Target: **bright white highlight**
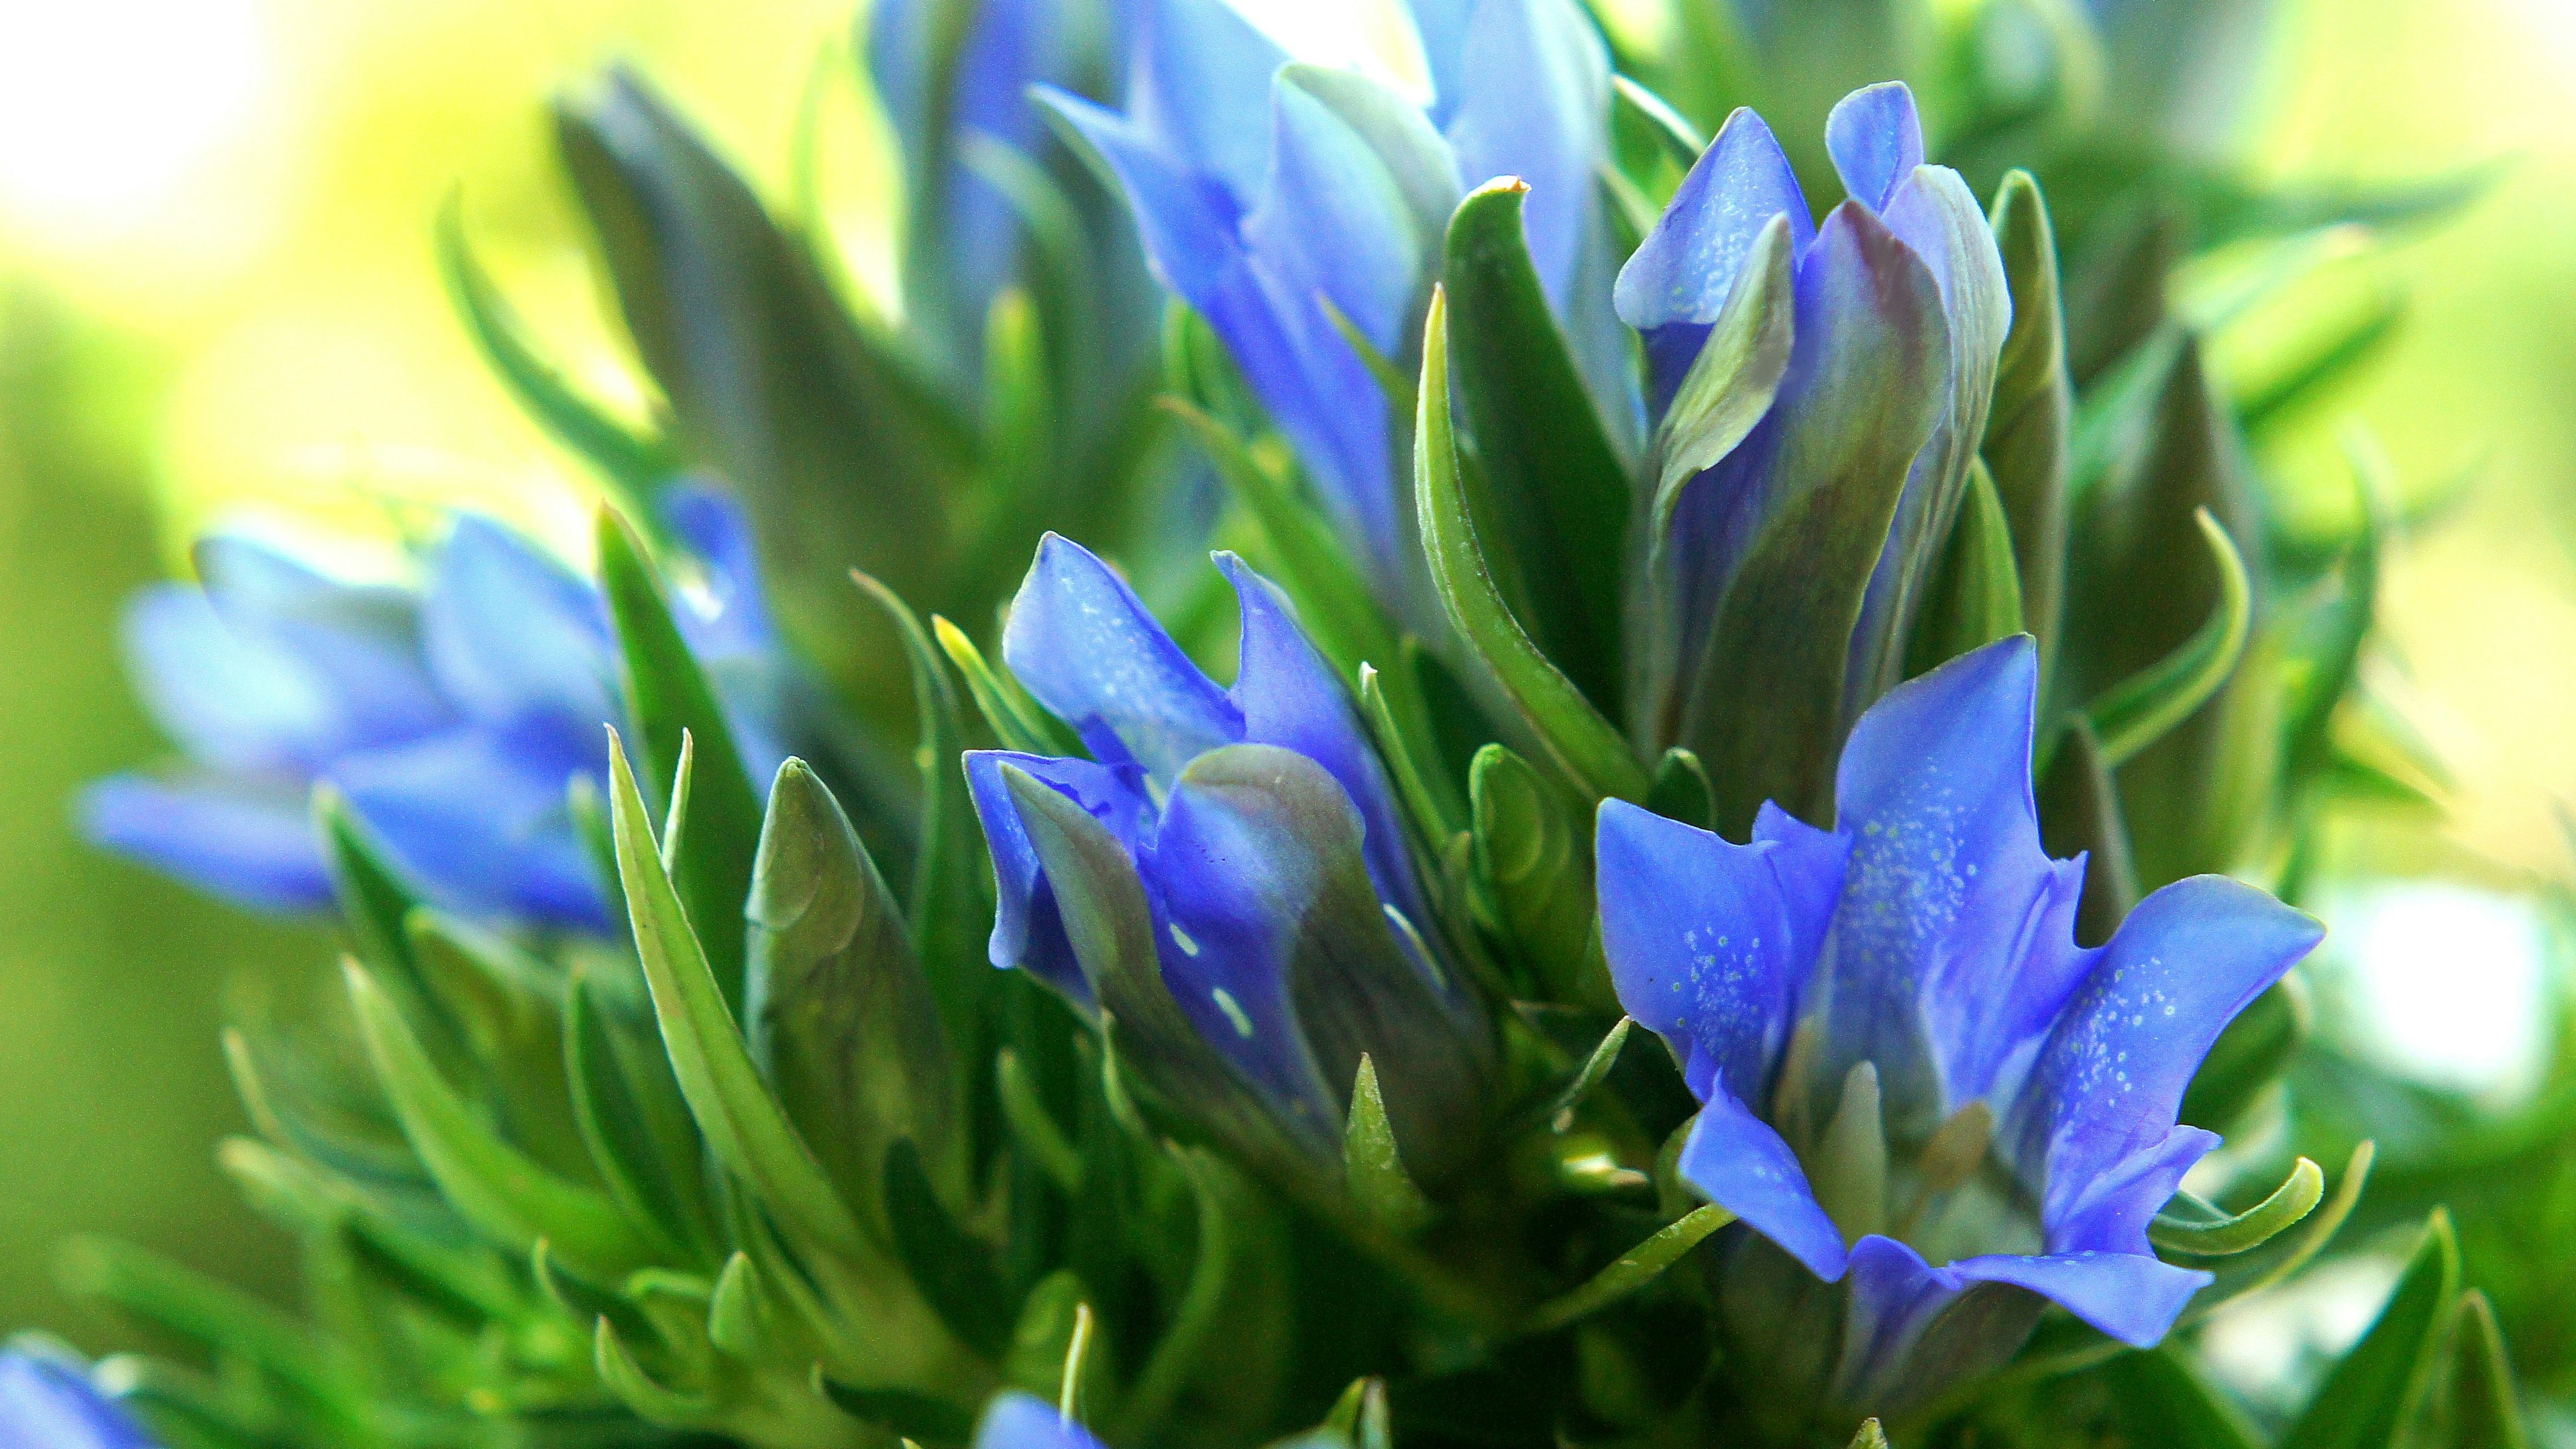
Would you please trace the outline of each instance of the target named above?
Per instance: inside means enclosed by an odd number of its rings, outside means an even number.
[[[2416,882],[2389,886],[2338,901],[2327,913],[2334,926],[2332,988],[2349,1010],[2360,1039],[2354,1044],[2401,1072],[2431,1084],[2506,1097],[2533,1084],[2540,1066],[2547,1024],[2545,934],[2531,904],[2517,898],[2448,884]]]
[[[1429,65],[1405,0],[1230,0],[1240,14],[1296,60],[1358,72],[1378,81],[1416,104],[1428,106],[1433,96]]]

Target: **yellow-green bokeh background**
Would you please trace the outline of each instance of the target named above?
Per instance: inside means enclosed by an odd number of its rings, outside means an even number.
[[[568,531],[582,516],[562,467],[477,366],[429,264],[428,220],[459,186],[476,236],[527,312],[604,388],[622,385],[571,213],[553,175],[543,99],[615,58],[656,75],[756,176],[778,182],[807,77],[845,41],[850,0],[555,0],[536,6],[487,0],[84,0],[0,0],[0,727],[0,1328],[41,1321],[103,1346],[118,1334],[56,1298],[48,1267],[64,1233],[103,1229],[253,1282],[275,1280],[282,1248],[236,1205],[209,1149],[240,1124],[216,1045],[228,993],[312,971],[322,939],[247,921],[76,843],[66,802],[78,781],[150,758],[159,746],[123,689],[113,640],[116,603],[213,516],[361,521],[382,497],[458,496]],[[2414,298],[2405,340],[2343,398],[2414,485],[2478,470],[2471,502],[2396,563],[2387,607],[2397,661],[2381,681],[2452,764],[2458,795],[2438,844],[2403,859],[2494,885],[2559,866],[2553,802],[2576,794],[2576,503],[2576,8],[2560,0],[2307,0],[2290,5],[2250,151],[2267,170],[2386,179],[2505,160],[2493,191],[2450,225],[2370,265]],[[881,270],[884,172],[846,73],[832,73],[825,157],[832,210],[864,276]]]

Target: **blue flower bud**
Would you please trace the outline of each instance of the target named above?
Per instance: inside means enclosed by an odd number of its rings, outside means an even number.
[[[1820,1366],[1831,1400],[1857,1410],[1898,1409],[2014,1352],[2044,1298],[2135,1347],[2156,1344],[2209,1275],[2159,1262],[2147,1243],[2146,1224],[2217,1137],[2176,1123],[2181,1094],[2222,1027],[2319,940],[2318,924],[2251,887],[2213,875],[2181,881],[2142,901],[2104,947],[2079,949],[2072,934],[2084,864],[2050,859],[2041,847],[2030,776],[2037,651],[2023,636],[1969,654],[1893,691],[1858,722],[1840,759],[1835,829],[1819,830],[1768,807],[1743,846],[1614,800],[1602,806],[1597,845],[1604,946],[1622,1004],[1670,1046],[1702,1108],[1678,1160],[1681,1175],[1814,1278],[1842,1285],[1840,1349]],[[1726,1296],[1731,1329],[1751,1343],[1777,1342],[1800,1294],[1754,1284],[1767,1270],[1738,1254],[1739,1282]]]
[[[1102,1442],[1084,1426],[1061,1413],[1057,1407],[1025,1392],[1007,1391],[992,1400],[980,1420],[973,1443],[975,1449],[1103,1449]]]
[[[1566,0],[1473,0],[1413,6],[1433,85],[1425,106],[1355,74],[1296,64],[1222,0],[1144,0],[1123,114],[1058,93],[1048,96],[1120,179],[1157,277],[1212,324],[1388,597],[1401,597],[1409,574],[1404,456],[1409,425],[1343,331],[1350,327],[1377,353],[1400,363],[1418,354],[1421,308],[1440,267],[1446,222],[1467,187],[1512,174],[1531,185],[1524,220],[1536,272],[1608,412],[1626,414],[1625,345],[1605,304],[1609,255],[1594,173],[1608,155],[1609,73],[1606,51],[1580,9]]]
[[[150,710],[189,759],[177,773],[120,775],[89,787],[81,806],[93,840],[255,910],[300,911],[327,906],[333,890],[308,807],[315,786],[331,785],[430,901],[475,918],[594,931],[611,929],[608,907],[567,804],[572,779],[606,780],[605,724],[623,724],[617,641],[601,594],[529,541],[487,517],[463,515],[428,555],[420,585],[345,584],[259,542],[215,535],[196,550],[201,586],[161,585],[130,605],[125,631],[132,672]],[[731,504],[712,493],[682,487],[666,497],[666,518],[701,566],[674,613],[725,699],[748,762],[765,778],[783,756],[784,668],[761,597],[748,527]]]
[[[996,967],[1025,967],[1085,1011],[1097,1011],[1102,962],[1083,958],[1024,801],[1013,795],[1012,774],[1077,803],[1114,847],[1149,911],[1154,972],[1199,1042],[1302,1152],[1335,1163],[1360,1055],[1375,1058],[1406,1161],[1428,1180],[1464,1160],[1476,1134],[1491,1049],[1474,998],[1422,933],[1429,920],[1389,784],[1340,682],[1304,636],[1277,590],[1228,553],[1217,556],[1242,606],[1241,667],[1233,688],[1220,690],[1180,650],[1121,579],[1081,547],[1049,534],[1009,616],[1003,657],[1037,701],[1074,727],[1093,758],[1061,759],[999,751],[969,752],[966,771],[991,849],[1001,897],[989,952]]]
[[[0,1449],[155,1449],[153,1441],[119,1405],[102,1395],[76,1366],[48,1354],[14,1349],[0,1352]]]

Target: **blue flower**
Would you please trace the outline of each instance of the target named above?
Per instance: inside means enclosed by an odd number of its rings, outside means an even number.
[[[1081,1424],[1062,1414],[1057,1407],[1025,1392],[1007,1391],[997,1396],[985,1410],[976,1431],[973,1449],[1105,1449],[1100,1440]]]
[[[2020,636],[1969,654],[1893,691],[1858,722],[1840,759],[1836,829],[1823,832],[1768,806],[1744,846],[1613,800],[1601,808],[1597,845],[1603,942],[1622,1005],[1669,1044],[1702,1108],[1678,1160],[1682,1176],[1815,1277],[1847,1285],[1843,1336],[1829,1391],[1853,1408],[1890,1408],[2014,1351],[2044,1297],[2124,1343],[2154,1345],[2209,1275],[2159,1262],[2148,1247],[2146,1224],[2217,1137],[2175,1122],[2181,1093],[2222,1027],[2319,940],[2317,924],[2249,886],[2211,875],[2175,883],[2139,904],[2104,947],[2079,949],[2072,936],[2083,862],[2050,860],[2040,844],[2030,773],[2037,651]],[[1986,1313],[1949,1313],[1974,1294]]]
[[[1036,700],[1073,727],[1092,758],[1057,758],[1001,751],[969,752],[966,769],[1001,891],[989,952],[995,966],[1025,968],[1088,1012],[1105,965],[1079,952],[1026,805],[1012,793],[1014,773],[1078,804],[1115,849],[1144,897],[1158,976],[1194,1035],[1298,1147],[1334,1163],[1360,1054],[1373,1053],[1406,1160],[1428,1176],[1463,1158],[1472,1141],[1489,1049],[1477,1008],[1416,929],[1429,919],[1389,785],[1340,682],[1299,629],[1283,596],[1229,553],[1216,558],[1240,599],[1240,672],[1231,690],[1219,688],[1185,656],[1118,576],[1081,547],[1049,534],[1012,608],[1004,635],[1004,660]]]
[[[101,1394],[77,1367],[47,1354],[15,1349],[0,1352],[0,1449],[153,1449],[154,1442],[121,1407]]]
[[[1699,749],[1712,765],[1738,757],[1722,745],[1734,699],[1769,682],[1712,663],[1712,633],[1727,628],[1729,592],[1780,524],[1818,506],[1835,508],[1833,537],[1863,536],[1876,551],[1847,572],[1820,559],[1791,560],[1809,597],[1768,603],[1816,615],[1804,628],[1851,630],[1838,678],[1794,686],[1829,692],[1817,708],[1834,738],[1901,676],[1904,644],[1961,501],[1984,424],[2011,310],[2001,260],[1981,207],[1954,170],[1924,164],[1924,136],[1910,91],[1893,83],[1852,92],[1831,112],[1826,144],[1849,196],[1818,227],[1778,140],[1751,110],[1735,111],[1617,278],[1617,313],[1644,335],[1652,412],[1663,415],[1721,318],[1786,283],[1791,340],[1760,419],[1718,462],[1684,483],[1650,557],[1643,712],[1661,739]],[[1786,797],[1791,782],[1766,780]]]
[[[1514,174],[1530,183],[1525,219],[1533,264],[1587,371],[1605,397],[1624,397],[1625,344],[1606,305],[1609,256],[1594,174],[1608,151],[1609,73],[1605,49],[1579,7],[1566,0],[1418,0],[1412,7],[1434,90],[1426,108],[1356,74],[1295,64],[1221,0],[1144,0],[1129,73],[1129,102],[1124,115],[1058,93],[1050,97],[1120,180],[1159,279],[1211,323],[1384,590],[1399,595],[1412,567],[1406,555],[1410,511],[1401,462],[1408,424],[1342,331],[1345,321],[1380,355],[1400,361],[1417,354],[1421,310],[1439,266],[1447,221],[1467,186]]]
[[[200,542],[195,559],[202,586],[159,585],[132,602],[125,627],[132,672],[147,705],[190,762],[178,773],[121,775],[90,787],[82,806],[92,839],[242,905],[273,912],[319,909],[331,901],[332,885],[308,809],[313,788],[328,783],[432,901],[478,918],[608,931],[609,910],[567,804],[573,778],[606,779],[605,723],[622,723],[617,643],[602,595],[532,543],[489,518],[465,514],[429,555],[422,586],[344,584],[258,542],[216,535]],[[778,763],[784,680],[743,519],[716,494],[683,488],[667,497],[666,518],[698,557],[700,579],[675,602],[678,621],[727,702],[748,762],[764,771]]]

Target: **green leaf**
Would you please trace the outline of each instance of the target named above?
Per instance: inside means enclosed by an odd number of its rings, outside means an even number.
[[[2435,1376],[2442,1338],[2459,1292],[2458,1248],[2447,1213],[2437,1208],[2428,1222],[2424,1236],[2374,1324],[2357,1345],[2341,1359],[2279,1442],[2279,1449],[2391,1449],[2400,1439]]]
[[[1714,809],[1713,788],[1704,767],[1694,752],[1676,747],[1667,750],[1657,766],[1646,804],[1656,814],[1703,829],[1711,829]]]
[[[1559,788],[1503,746],[1490,743],[1478,751],[1470,770],[1470,793],[1477,866],[1498,913],[1504,939],[1526,969],[1538,999],[1607,1012],[1616,1009],[1616,997],[1596,945],[1589,819]]]
[[[1542,1106],[1523,1119],[1524,1130],[1534,1130],[1552,1123],[1576,1107],[1607,1078],[1634,1026],[1633,1019],[1623,1015],[1601,1039],[1574,1077]]]
[[[520,403],[554,440],[590,464],[625,506],[641,518],[657,517],[651,502],[658,487],[679,470],[679,460],[664,439],[639,434],[582,393],[559,368],[542,356],[528,337],[521,320],[475,256],[465,230],[461,193],[452,193],[440,211],[436,227],[436,253],[442,279],[480,354]]]
[[[1546,1333],[1584,1319],[1645,1287],[1712,1233],[1735,1220],[1734,1214],[1715,1204],[1704,1204],[1664,1227],[1626,1253],[1581,1286],[1534,1309],[1520,1328],[1527,1334]]]
[[[2243,653],[2250,630],[2253,595],[2245,567],[2226,531],[2205,508],[2195,515],[2218,571],[2220,593],[2216,611],[2178,650],[2092,699],[2081,711],[2099,741],[2105,766],[2115,769],[2174,728],[2217,693]]]
[[[2120,1354],[2104,1365],[2099,1374],[2109,1387],[2115,1412],[2131,1432],[2130,1442],[2157,1445],[2167,1449],[2258,1449],[2259,1441],[2236,1410],[2220,1397],[2172,1347]]]
[[[1519,571],[1529,590],[1539,643],[1593,702],[1615,718],[1621,694],[1622,558],[1627,541],[1631,500],[1627,470],[1600,419],[1530,260],[1521,217],[1528,184],[1504,177],[1479,187],[1459,203],[1448,225],[1444,274],[1456,391]]]
[[[744,938],[743,907],[761,825],[762,806],[712,685],[685,642],[639,539],[621,516],[603,509],[597,531],[601,584],[617,627],[627,708],[638,730],[643,761],[650,779],[674,781],[666,806],[677,802],[683,744],[695,751],[695,767],[687,777],[687,828],[667,843],[674,854],[670,874],[730,1009],[741,1008]]]
[[[323,1421],[335,1442],[369,1442],[373,1417],[336,1345],[316,1340],[307,1327],[266,1302],[130,1245],[84,1236],[64,1245],[56,1271],[64,1291],[78,1298],[97,1299],[252,1368],[287,1389],[292,1398]]]
[[[1169,1153],[1190,1185],[1195,1211],[1196,1238],[1188,1282],[1168,1325],[1119,1409],[1119,1423],[1133,1435],[1161,1422],[1191,1382],[1210,1366],[1211,1355],[1229,1326],[1225,1312],[1228,1286],[1235,1270],[1235,1229],[1229,1220],[1224,1185],[1232,1179],[1219,1159],[1201,1149],[1172,1147]],[[1221,1361],[1222,1368],[1230,1373],[1233,1363]]]
[[[1361,709],[1409,819],[1426,848],[1467,832],[1467,812],[1447,776],[1426,713],[1415,723],[1400,723],[1390,689],[1403,690],[1410,669],[1399,661],[1392,675],[1364,662],[1359,668],[1357,690]]]
[[[1021,1152],[1067,1196],[1079,1192],[1085,1173],[1081,1152],[1058,1125],[1018,1053],[1006,1047],[997,1053],[995,1061],[998,1095],[1004,1120]]]
[[[1338,1442],[1353,1449],[1392,1449],[1391,1416],[1385,1379],[1373,1376],[1352,1381],[1326,1418],[1322,1427],[1338,1437]]]
[[[857,698],[874,698],[896,661],[853,640],[874,640],[874,622],[857,613],[845,582],[847,568],[862,567],[908,597],[943,605],[941,566],[950,556],[946,506],[973,467],[974,438],[903,361],[875,343],[841,308],[811,249],[776,225],[746,182],[639,77],[618,69],[588,97],[557,102],[554,119],[564,163],[597,236],[629,336],[670,408],[671,437],[685,455],[738,487],[756,526],[780,620],[817,663]]]
[[[2234,407],[2240,425],[2250,437],[2263,438],[2283,426],[2355,373],[2396,336],[2407,312],[2406,297],[2392,289],[2379,289],[2344,310],[2331,323],[2304,340],[2307,346],[2235,394]]]
[[[2013,319],[2003,345],[1981,451],[2009,526],[2026,625],[2041,642],[2045,662],[2058,637],[2065,565],[2073,393],[2067,365],[2056,243],[2048,211],[2037,185],[2025,171],[2008,172],[1991,207],[1990,221],[2004,266]]]
[[[1614,110],[1642,121],[1645,132],[1655,137],[1674,166],[1683,172],[1693,165],[1708,143],[1707,136],[1663,99],[1626,75],[1612,76]]]
[[[1985,645],[2025,631],[2024,607],[2009,525],[1993,479],[1981,459],[1972,463],[1968,486],[1908,646],[1907,672],[1910,678]]]
[[[1393,1236],[1407,1237],[1425,1227],[1433,1216],[1433,1208],[1405,1170],[1371,1057],[1364,1052],[1359,1059],[1345,1131],[1343,1157],[1349,1192],[1365,1217]]]
[[[2306,1217],[2324,1198],[2324,1176],[2316,1162],[2300,1156],[2283,1182],[2263,1201],[2241,1213],[2229,1215],[2189,1193],[2180,1193],[2151,1220],[2148,1236],[2158,1249],[2203,1257],[2230,1256],[2260,1246]]]
[[[818,1382],[827,1399],[847,1414],[929,1449],[949,1449],[966,1444],[972,1437],[976,1419],[969,1411],[945,1400],[905,1389],[889,1387],[861,1388],[818,1375]]]
[[[2061,745],[2037,772],[2037,799],[2044,847],[2053,859],[2071,859],[2083,853],[2087,864],[2076,924],[2078,941],[2090,947],[2106,943],[2140,897],[2120,796],[2090,725],[2079,716],[2067,722]]]
[[[649,1017],[636,1032],[588,975],[577,975],[569,991],[563,1022],[565,1065],[577,1125],[593,1163],[611,1196],[637,1221],[656,1224],[690,1262],[709,1263],[716,1255],[717,1234],[703,1184],[704,1148]]]
[[[710,1395],[685,1393],[662,1386],[638,1363],[612,1319],[604,1315],[595,1321],[593,1365],[600,1381],[618,1401],[648,1423],[667,1429],[705,1429],[721,1422],[716,1400]]]
[[[966,1201],[969,1172],[956,1068],[927,981],[890,892],[831,792],[802,760],[789,759],[777,774],[760,840],[747,911],[751,967],[745,993],[751,1052],[800,1142],[813,1149],[846,1201],[857,1204],[881,1241],[899,1230],[893,1205],[882,1200],[887,1154],[902,1140],[929,1145],[925,1165],[942,1198],[954,1205]]]
[[[2448,1389],[2449,1449],[2528,1449],[2530,1441],[2517,1395],[2510,1363],[2491,1303],[2483,1292],[2473,1289],[2463,1294],[2456,1313]]]
[[[621,879],[629,902],[634,937],[677,1082],[716,1159],[748,1183],[775,1214],[822,1246],[856,1262],[876,1256],[864,1232],[765,1084],[658,855],[645,807],[618,736],[611,731],[611,803]]]
[[[1014,681],[992,669],[968,635],[948,620],[934,614],[931,625],[939,646],[966,679],[969,691],[983,718],[1006,750],[1059,757],[1083,755],[1080,743],[1025,696]]]
[[[2218,1281],[2196,1295],[2184,1321],[2196,1321],[2226,1302],[2275,1286],[2299,1271],[2321,1251],[2350,1216],[2366,1185],[2375,1153],[2374,1144],[2366,1140],[2355,1147],[2344,1173],[2325,1202],[2305,1219],[2294,1241],[2277,1240],[2218,1269]]]
[[[1554,762],[1592,801],[1607,796],[1641,800],[1650,782],[1626,740],[1543,653],[1511,613],[1480,548],[1461,481],[1450,404],[1445,294],[1435,287],[1427,319],[1415,445],[1415,488],[1421,535],[1437,591],[1468,652],[1516,708]]]
[[[989,1247],[965,1231],[956,1221],[926,1173],[921,1152],[913,1138],[895,1141],[883,1156],[883,1199],[894,1246],[928,1301],[964,1344],[988,1358],[997,1358],[1009,1344],[1012,1328],[1012,1308]]]
[[[1873,1417],[1863,1421],[1850,1442],[1849,1449],[1889,1449],[1889,1442],[1879,1420]]]
[[[441,1077],[396,1007],[363,967],[351,961],[345,965],[351,1003],[368,1055],[413,1147],[455,1209],[497,1244],[522,1253],[542,1239],[589,1275],[607,1282],[677,1251],[676,1246],[638,1229],[610,1198],[562,1178],[497,1137]]]

